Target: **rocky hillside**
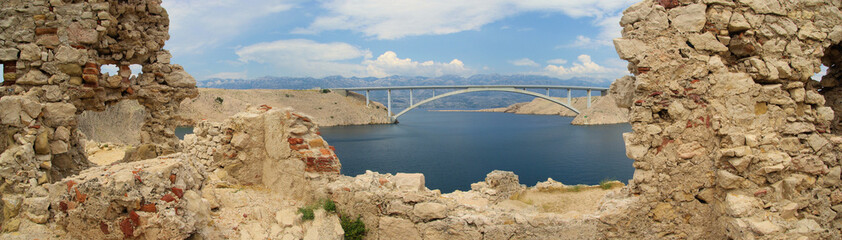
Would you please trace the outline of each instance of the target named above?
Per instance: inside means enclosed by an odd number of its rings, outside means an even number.
[[[580,115],[562,106],[541,98],[536,98],[529,102],[516,103],[508,107],[477,110],[481,112],[502,112],[520,114],[547,115],[558,115],[563,116],[576,117],[572,122],[573,125],[596,125],[626,123],[628,122],[628,109],[618,107],[616,103],[616,99],[620,98],[624,99],[630,97],[630,93],[619,91],[627,88],[624,88],[634,80],[630,77],[624,77],[612,83],[607,96],[592,96],[591,103],[591,108],[587,108],[587,97],[572,98],[572,106],[580,111]],[[553,98],[566,103],[567,98]],[[616,86],[623,86],[621,88]]]
[[[388,123],[385,107],[380,103],[372,102],[370,107],[366,107],[365,97],[351,92],[346,96],[330,92],[326,93],[316,90],[305,90],[255,89],[245,90],[213,89],[201,88],[199,97],[185,100],[181,103],[180,115],[184,118],[197,122],[203,119],[214,121],[221,121],[235,114],[248,106],[256,106],[265,105],[275,108],[285,108],[289,107],[311,116],[313,121],[322,126],[381,124]]]
[[[380,103],[372,102],[370,107],[365,107],[365,97],[352,93],[346,96],[335,93],[324,93],[314,90],[257,90],[198,89],[200,94],[197,98],[183,100],[176,118],[183,125],[192,125],[204,119],[215,121],[221,121],[235,114],[248,106],[258,106],[265,105],[275,108],[292,108],[311,117],[313,121],[322,126],[377,124],[383,124],[388,123],[385,107]],[[107,142],[130,145],[136,145],[141,142],[140,129],[148,112],[136,101],[123,101],[107,107],[105,111],[85,111],[79,117],[79,129],[90,140],[98,142]]]

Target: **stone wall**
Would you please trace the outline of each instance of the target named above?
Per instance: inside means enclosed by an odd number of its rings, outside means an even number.
[[[309,199],[313,197],[311,179],[331,179],[339,175],[341,164],[333,149],[319,134],[318,127],[307,117],[287,110],[273,110],[265,105],[236,115],[221,123],[202,121],[195,126],[194,133],[187,135],[182,143],[184,152],[209,169],[218,180],[240,185],[262,185],[287,197],[298,199]]]
[[[842,137],[838,134],[840,114],[839,73],[839,44],[842,39],[842,2],[810,0],[645,0],[627,9],[622,17],[623,37],[613,40],[619,56],[629,62],[629,70],[636,76],[627,91],[633,93],[629,100],[617,104],[629,107],[633,132],[624,135],[628,156],[634,160],[635,174],[629,185],[629,198],[638,199],[622,214],[602,216],[607,237],[719,239],[723,238],[746,239],[837,239],[841,237],[842,220],[837,217],[842,208],[842,191],[840,183],[840,165]],[[819,71],[822,63],[831,67],[820,83],[809,78]]]
[[[171,55],[162,48],[168,37],[168,14],[160,5],[160,0],[83,1],[73,0],[27,1],[19,0],[0,1],[0,62],[3,66],[4,81],[0,90],[0,176],[5,183],[0,188],[1,205],[7,213],[0,217],[0,227],[5,231],[14,231],[6,224],[18,218],[16,209],[20,199],[34,197],[33,194],[43,193],[44,185],[78,173],[92,165],[85,157],[77,128],[77,115],[88,110],[102,111],[108,105],[124,99],[135,99],[147,109],[146,120],[141,132],[141,142],[155,144],[174,150],[178,142],[173,133],[175,122],[169,120],[181,100],[196,95],[195,80],[179,66],[170,64]],[[107,64],[118,65],[119,73],[114,76],[101,73],[101,66]],[[129,67],[132,63],[143,66],[142,72],[133,76]]]

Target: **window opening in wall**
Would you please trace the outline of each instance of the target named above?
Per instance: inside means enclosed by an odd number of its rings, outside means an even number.
[[[7,86],[14,84],[15,81],[17,77],[16,72],[16,62],[14,61],[8,61],[4,62],[0,62],[0,68],[3,71],[2,78],[0,78],[0,82],[2,82],[2,85]]]
[[[129,66],[129,68],[131,71],[131,77],[136,77],[140,74],[142,73],[142,66],[139,64],[133,64]]]
[[[821,81],[823,77],[827,74],[828,67],[824,65],[821,66],[821,71],[812,76],[811,79],[815,81]]]
[[[108,76],[113,76],[118,75],[119,69],[116,64],[105,64],[100,67],[100,73],[103,74],[108,74]]]

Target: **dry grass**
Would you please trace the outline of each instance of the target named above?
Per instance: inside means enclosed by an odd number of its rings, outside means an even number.
[[[578,212],[582,214],[591,213],[597,210],[600,199],[612,189],[624,186],[622,182],[616,181],[604,182],[604,185],[578,185],[553,188],[538,190],[540,189],[531,188],[512,196],[511,199],[519,201],[537,207],[540,211],[545,212],[564,213],[574,211]],[[605,185],[610,186],[610,189],[603,189]]]

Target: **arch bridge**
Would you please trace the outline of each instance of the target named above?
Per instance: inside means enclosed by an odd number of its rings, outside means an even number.
[[[451,86],[405,86],[371,87],[339,88],[329,89],[347,95],[348,91],[360,92],[365,91],[366,105],[370,106],[370,91],[387,91],[387,115],[392,123],[399,117],[416,108],[422,105],[438,99],[460,94],[475,92],[495,91],[496,92],[509,92],[529,95],[547,100],[551,102],[565,107],[578,114],[580,111],[572,106],[572,97],[571,92],[574,90],[587,91],[587,108],[590,108],[591,102],[592,91],[599,91],[601,96],[605,95],[608,89],[603,87],[569,86],[545,85],[455,85]],[[393,90],[400,90],[409,91],[409,102],[410,106],[395,115],[392,114],[392,98],[391,94]],[[416,103],[413,98],[413,90],[429,90],[433,89],[433,97],[428,98]],[[550,97],[550,89],[556,89],[567,90],[567,101],[564,102]],[[454,90],[438,95],[434,91],[439,89]],[[546,94],[542,94],[537,92],[526,90],[531,89],[546,90]]]

